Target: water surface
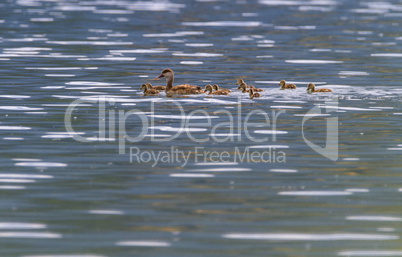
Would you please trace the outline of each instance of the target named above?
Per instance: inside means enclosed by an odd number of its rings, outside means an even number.
[[[0,57],[2,70],[0,116],[1,169],[0,174],[0,256],[69,256],[258,256],[401,256],[400,156],[402,148],[400,133],[402,111],[400,93],[401,46],[400,19],[402,7],[398,1],[254,1],[80,1],[8,0],[0,5]],[[140,89],[142,83],[164,84],[153,79],[165,68],[174,68],[176,83],[217,84],[234,92],[228,96],[197,96],[168,98],[163,94],[156,97],[144,97]],[[264,90],[261,98],[252,99],[236,90],[237,77]],[[334,93],[306,94],[306,85],[313,81],[318,88],[332,88]],[[298,89],[281,91],[277,83],[282,79],[298,85]],[[328,148],[331,154],[313,150]],[[71,123],[72,132],[66,126],[66,120]]]

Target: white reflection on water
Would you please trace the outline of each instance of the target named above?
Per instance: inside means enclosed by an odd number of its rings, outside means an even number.
[[[271,169],[268,171],[272,172],[281,173],[294,173],[298,172],[297,170],[293,169]]]
[[[180,173],[176,173],[168,175],[171,177],[175,177],[190,178],[204,178],[215,177],[215,175],[209,174],[196,174]]]
[[[103,46],[118,45],[131,45],[134,43],[130,42],[125,42],[107,41],[47,41],[46,43],[50,44],[65,45],[99,45]]]
[[[20,95],[0,95],[0,97],[4,98],[8,98],[21,99],[29,98],[32,96]]]
[[[137,59],[134,57],[120,57],[108,56],[104,56],[106,57],[92,58],[79,58],[78,60],[82,61],[97,60],[116,61],[133,61]]]
[[[24,138],[20,137],[3,137],[3,140],[24,140]]]
[[[18,126],[0,126],[0,130],[28,130],[32,129],[30,127]]]
[[[9,222],[0,222],[0,229],[43,229],[48,227],[44,224],[38,223],[27,223]]]
[[[354,251],[343,251],[338,253],[338,256],[357,257],[368,257],[372,256],[373,257],[387,257],[402,256],[402,251],[384,250],[374,250],[370,251],[364,250],[356,250]]]
[[[137,241],[121,241],[116,243],[116,245],[121,246],[142,247],[167,247],[171,246],[171,243],[162,241],[145,241],[139,240]]]
[[[347,219],[345,220],[350,220],[367,221],[387,221],[398,222],[402,221],[402,218],[400,217],[382,216],[349,216],[345,218]]]
[[[181,61],[180,64],[189,65],[200,65],[204,63],[201,61]]]
[[[400,53],[373,53],[375,54],[371,54],[371,56],[376,57],[402,57],[402,54]]]
[[[115,210],[90,210],[89,213],[91,214],[108,215],[123,215],[124,213],[123,211]]]
[[[273,240],[296,241],[327,241],[350,240],[396,240],[400,237],[396,235],[376,234],[342,233],[324,234],[319,234],[297,233],[263,233],[259,234],[245,233],[232,233],[228,234],[224,234],[223,237],[230,239],[238,239],[261,240]]]
[[[0,238],[45,238],[49,239],[54,238],[52,239],[58,238],[62,238],[62,236],[61,234],[45,232],[0,232]]]
[[[345,76],[366,76],[371,75],[367,72],[361,71],[341,71],[337,74]]]
[[[223,56],[223,54],[211,53],[187,53],[179,52],[175,52],[171,54],[175,56],[193,57],[218,57]]]
[[[180,32],[168,33],[159,33],[147,34],[143,34],[143,37],[177,37],[181,37],[191,35],[202,35],[205,33],[202,31],[178,31]]]
[[[23,106],[0,106],[0,109],[3,110],[10,110],[25,111],[42,110],[44,109],[42,108],[29,107]]]
[[[64,163],[50,162],[19,162],[14,164],[16,165],[14,166],[19,166],[36,167],[44,167],[42,168],[49,167],[67,167],[68,165]]]
[[[220,26],[227,27],[255,27],[260,26],[263,24],[261,22],[251,21],[213,21],[209,22],[183,22],[182,24],[185,26],[197,26],[216,27],[222,27]]]
[[[324,60],[320,60],[304,59],[306,60],[300,59],[302,60],[286,60],[284,61],[288,63],[299,64],[332,64],[343,63],[343,61]]]
[[[337,5],[338,3],[337,1],[331,0],[318,0],[320,1],[314,0],[297,1],[291,0],[259,0],[259,3],[267,5],[283,5],[287,6],[292,5],[309,5],[313,6],[318,5],[318,6],[323,5]]]
[[[342,196],[354,194],[352,192],[344,191],[282,191],[284,192],[279,192],[278,195],[297,196]]]
[[[159,53],[163,53],[167,51],[169,49],[165,48],[156,48],[152,49],[153,48],[149,49],[136,49],[114,50],[110,50],[110,53],[115,54],[133,53],[142,54],[148,54]]]

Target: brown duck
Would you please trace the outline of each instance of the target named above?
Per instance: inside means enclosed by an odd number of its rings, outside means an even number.
[[[168,96],[177,95],[183,95],[200,94],[205,92],[198,86],[187,84],[183,84],[175,86],[173,86],[174,78],[174,74],[172,70],[170,69],[164,69],[160,75],[155,79],[158,79],[164,77],[166,78],[166,86],[165,91]]]
[[[144,90],[144,96],[152,96],[157,95],[161,92],[157,90],[151,87],[153,86],[149,83],[146,83],[141,86],[141,89]]]
[[[315,89],[315,84],[311,83],[309,83],[307,89],[307,93],[312,94],[310,93],[323,92],[333,92],[333,90],[326,88]]]
[[[298,87],[294,84],[286,83],[286,81],[285,80],[281,80],[279,84],[280,86],[280,90],[291,89],[295,89]]]
[[[214,87],[210,85],[206,85],[205,90],[206,94],[208,91],[208,95],[228,95],[230,93],[230,89],[229,92],[223,89],[224,90],[217,90],[213,92],[214,88]]]
[[[261,89],[255,87],[251,85],[249,85],[242,79],[238,78],[237,81],[236,85],[239,85],[238,89],[242,90],[243,93],[249,92],[248,89],[253,88],[255,92],[261,92],[265,90]]]

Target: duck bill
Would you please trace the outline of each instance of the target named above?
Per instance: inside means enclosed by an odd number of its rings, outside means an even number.
[[[162,74],[159,75],[159,76],[154,79],[159,79],[165,76]]]

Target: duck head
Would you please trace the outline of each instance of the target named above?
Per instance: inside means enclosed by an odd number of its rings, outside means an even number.
[[[245,85],[244,80],[241,84],[240,82],[238,89],[244,91],[246,90],[246,83]]]
[[[205,86],[205,92],[207,92],[212,93],[213,89],[213,87],[209,84]]]
[[[286,84],[286,81],[285,80],[281,80],[279,83],[281,91],[282,90],[283,90]]]
[[[240,85],[239,86],[244,83],[245,83],[243,79],[238,78],[237,81],[236,85]]]
[[[310,94],[314,92],[315,90],[315,84],[311,83],[309,83],[307,87],[307,93],[311,93]]]
[[[147,86],[147,84],[143,84],[141,87],[141,90],[144,90],[144,92],[148,89]]]
[[[155,78],[158,79],[164,77],[167,79],[169,79],[173,78],[174,74],[172,70],[170,69],[164,69],[161,74],[157,77]]]

